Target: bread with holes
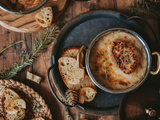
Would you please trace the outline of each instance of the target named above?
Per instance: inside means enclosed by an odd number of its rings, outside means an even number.
[[[66,85],[67,87],[69,83],[70,84],[76,84],[80,83],[81,79],[84,79],[85,74],[85,70],[80,68],[79,67],[77,63],[76,59],[69,57],[61,57],[61,59],[60,57],[58,61],[59,69],[59,70],[64,82]]]
[[[22,111],[22,109],[26,109],[26,103],[23,99],[19,98],[15,99],[12,99],[7,107],[7,112],[10,114],[19,113],[17,112]]]
[[[38,23],[43,27],[47,27],[51,25],[52,24],[53,16],[53,12],[52,7],[45,7],[43,8],[42,8],[40,12],[36,14],[35,18]]]
[[[13,90],[9,88],[4,88],[2,91],[1,96],[2,106],[4,113],[5,120],[16,120],[14,119],[18,120],[22,120],[25,116],[25,110],[23,109],[19,111],[15,110],[12,111],[12,110],[8,112],[7,107],[11,105],[11,107],[14,102],[11,100],[16,99],[20,99],[20,96],[17,94],[19,93],[17,93]]]
[[[91,87],[84,87],[80,89],[79,94],[79,103],[83,104],[85,102],[90,102],[95,98],[97,91]]]

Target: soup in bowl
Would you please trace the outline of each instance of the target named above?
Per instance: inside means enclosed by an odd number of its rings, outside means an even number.
[[[88,50],[86,54],[85,63],[86,61],[86,68],[89,75],[93,82],[101,89],[107,92],[114,93],[122,93],[127,92],[136,88],[142,84],[148,75],[150,70],[151,64],[151,54],[149,48],[143,38],[136,33],[130,30],[122,28],[115,28],[103,32],[96,36],[94,40],[90,43]]]

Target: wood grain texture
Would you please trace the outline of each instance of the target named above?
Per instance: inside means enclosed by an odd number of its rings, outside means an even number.
[[[56,101],[56,100],[52,94],[48,85],[46,75],[47,77],[47,71],[50,65],[49,63],[50,59],[50,55],[52,50],[52,46],[54,42],[48,49],[45,53],[42,54],[39,58],[34,61],[33,65],[26,68],[21,71],[14,79],[24,83],[25,84],[30,86],[42,96],[50,108],[53,115],[54,120],[67,120],[67,119],[64,112],[64,107]],[[10,67],[14,62],[18,61],[25,52],[31,53],[29,52],[31,52],[34,40],[35,39],[38,32],[30,33],[17,33],[2,27],[0,27],[0,37],[1,35],[0,44],[0,50],[12,43],[16,42],[20,40],[23,38],[25,42],[23,43],[18,44],[15,46],[9,49],[2,54],[0,56],[0,70]],[[130,3],[134,0],[121,1],[123,0],[93,0],[89,1],[82,2],[76,1],[72,1],[67,9],[57,22],[55,24],[62,28],[65,24],[81,14],[90,11],[98,9],[111,10],[120,11],[124,13],[128,13],[126,10],[127,5],[132,4]],[[74,120],[78,120],[86,118],[86,119],[91,120],[119,120],[119,116],[118,114],[110,115],[95,115],[81,111],[74,107],[70,109],[70,112],[74,119]],[[26,71],[29,71],[33,73],[42,77],[43,79],[39,85],[30,81],[26,79]],[[160,25],[157,20],[154,20],[150,18],[148,19],[147,17],[147,21],[149,22],[156,32],[158,35],[160,32]],[[152,34],[146,25],[142,23],[141,25],[145,27],[145,28],[153,39]],[[0,15],[5,14],[0,11]],[[10,20],[13,20],[17,18],[15,18],[10,18]],[[153,79],[160,79],[157,77]],[[6,15],[6,19],[8,15]]]
[[[9,13],[6,12],[0,9],[0,25],[8,29],[18,32],[35,32],[41,30],[42,28],[35,20],[35,16],[39,11],[40,13],[40,9],[32,13],[28,14],[21,15],[17,15]],[[49,0],[44,6],[44,7],[48,6],[52,6],[53,8],[53,13],[54,15],[53,20],[53,24],[54,24],[63,12],[63,11],[65,8],[67,4],[67,0],[56,0],[58,1]]]

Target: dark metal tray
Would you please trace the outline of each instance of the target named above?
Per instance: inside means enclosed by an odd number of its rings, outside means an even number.
[[[126,16],[120,13],[112,11],[105,11],[99,10],[101,11],[95,11],[81,15],[80,16],[69,23],[62,29],[53,47],[53,49],[50,62],[51,66],[54,65],[53,69],[51,71],[52,80],[51,81],[52,85],[54,85],[60,94],[63,96],[67,88],[64,83],[60,75],[58,68],[58,59],[59,59],[61,55],[63,50],[67,47],[84,45],[88,47],[90,43],[96,35],[105,30],[111,28],[119,27],[120,28],[126,28],[134,31],[141,35],[146,41],[148,38],[143,29],[133,20],[128,20]],[[84,111],[89,112],[95,114],[109,114],[118,113],[120,103],[124,95],[125,94],[111,94],[103,91],[97,88],[97,94],[95,98],[92,102],[86,103],[82,105],[78,103],[77,107]],[[151,45],[147,42],[149,46]],[[81,107],[83,108],[85,109],[81,109]]]

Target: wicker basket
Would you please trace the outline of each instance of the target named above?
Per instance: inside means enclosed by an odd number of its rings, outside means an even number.
[[[26,115],[25,119],[27,120],[37,117],[42,117],[46,119],[47,120],[52,120],[52,116],[50,110],[41,96],[31,88],[26,85],[25,85],[22,83],[12,80],[0,80],[0,93],[3,88],[10,88],[16,91],[21,97],[23,99],[26,101],[27,108],[26,111]],[[0,101],[0,113],[2,117],[3,115],[2,103]]]

